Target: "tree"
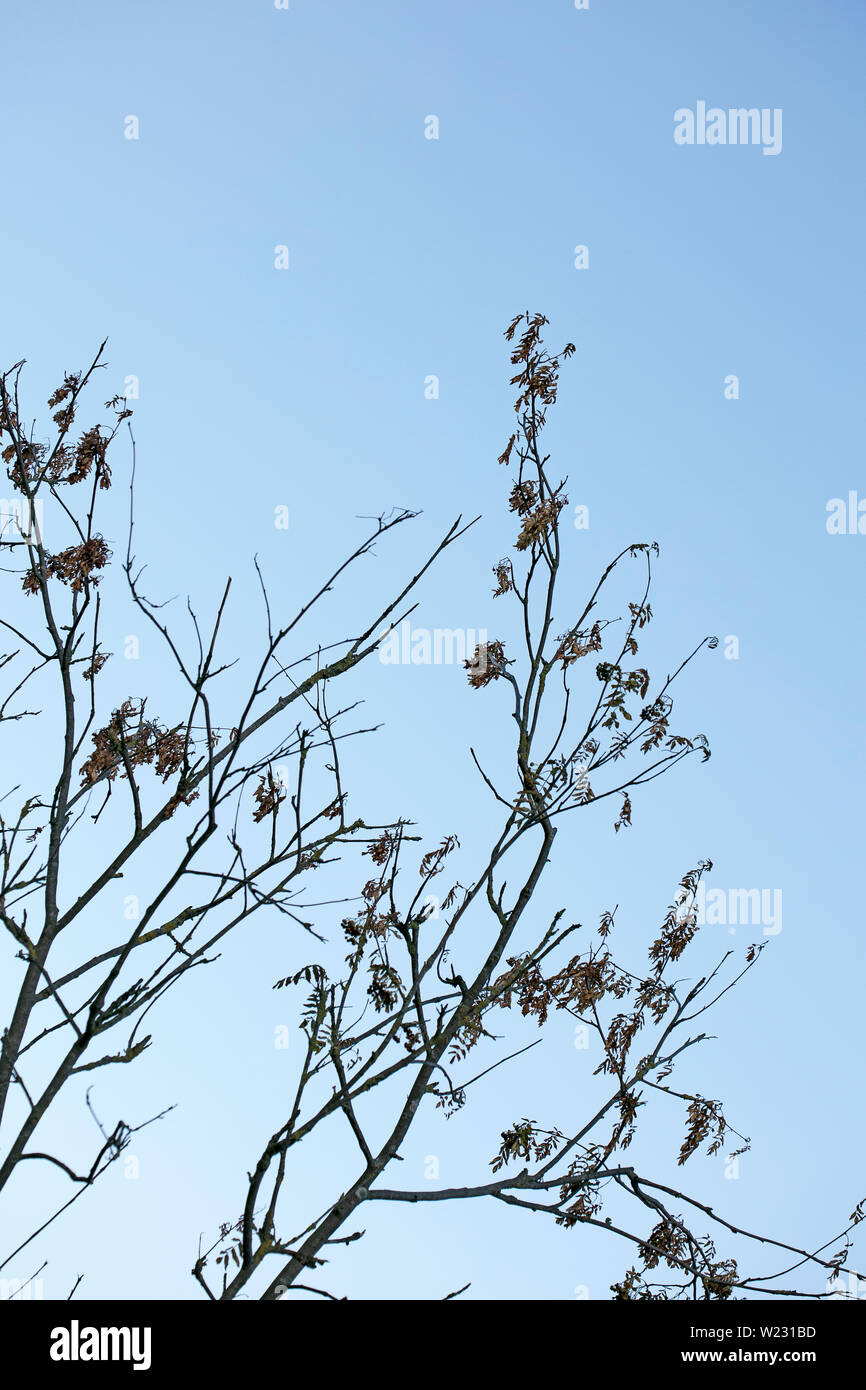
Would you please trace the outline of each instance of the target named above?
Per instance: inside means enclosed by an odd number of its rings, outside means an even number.
[[[297,953],[275,988],[304,992],[297,1012],[303,1043],[293,1103],[258,1153],[237,1219],[226,1223],[192,1271],[209,1298],[276,1297],[301,1289],[337,1296],[306,1281],[332,1246],[360,1238],[345,1226],[368,1202],[490,1200],[547,1214],[561,1227],[597,1225],[631,1244],[635,1260],[613,1288],[615,1298],[729,1298],[736,1289],[780,1293],[783,1273],[805,1264],[827,1276],[847,1268],[850,1232],[863,1216],[858,1205],[827,1255],[741,1230],[685,1191],[630,1164],[627,1153],[647,1104],[673,1106],[682,1127],[678,1166],[701,1150],[748,1144],[727,1122],[720,1102],[669,1082],[683,1054],[704,1040],[702,1016],[756,964],[763,943],[736,962],[731,951],[687,989],[673,971],[700,930],[693,900],[709,860],[685,872],[642,966],[625,968],[611,954],[616,911],[606,911],[589,943],[563,908],[539,931],[529,911],[560,829],[614,797],[616,833],[630,825],[636,789],[709,750],[705,737],[674,733],[672,685],[712,638],[707,638],[658,686],[634,659],[649,621],[654,543],[629,544],[609,564],[580,609],[558,617],[564,480],[554,484],[540,440],[572,343],[552,355],[542,340],[546,317],[526,313],[508,325],[517,421],[498,463],[514,471],[508,502],[517,527],[513,554],[494,565],[495,595],[514,608],[510,634],[480,644],[465,663],[468,683],[513,725],[513,763],[495,772],[470,755],[499,817],[486,858],[466,886],[451,880],[439,901],[432,892],[459,845],[456,831],[425,850],[403,816],[378,825],[348,811],[339,742],[367,731],[350,726],[354,703],[334,710],[330,686],[372,656],[385,636],[414,609],[406,601],[432,563],[468,530],[459,517],[414,577],[355,635],[299,655],[289,649],[299,622],[376,541],[415,515],[403,510],[384,517],[291,620],[276,628],[260,571],[268,641],[230,723],[217,705],[217,680],[232,666],[216,655],[230,582],[206,630],[190,605],[192,655],[145,594],[133,551],[134,444],[125,581],[132,600],[158,632],[188,694],[167,723],[150,714],[140,692],[108,710],[99,696],[101,588],[112,554],[96,524],[97,504],[112,482],[107,451],[132,412],[119,396],[105,403],[112,423],[72,435],[82,392],[102,363],[103,345],[87,372],[67,375],[49,400],[57,437],[46,445],[22,424],[19,363],[0,379],[0,444],[21,507],[3,541],[21,561],[11,569],[25,616],[2,624],[20,645],[2,657],[14,681],[0,712],[5,723],[59,719],[58,771],[50,795],[32,791],[16,813],[0,816],[0,916],[20,960],[20,985],[3,1039],[0,1069],[0,1190],[28,1160],[61,1167],[80,1198],[143,1125],[117,1121],[84,1173],[30,1145],[47,1110],[80,1073],[137,1061],[152,1039],[140,1029],[153,1006],[195,966],[208,963],[220,939],[266,910],[282,913],[318,944],[314,962]],[[403,1190],[383,1183],[421,1106],[434,1105],[446,1116],[467,1104],[467,1091],[505,1061],[493,1028],[516,1008],[543,1027],[555,1010],[565,1010],[597,1036],[607,1099],[576,1125],[519,1117],[501,1134],[486,1180],[447,1190]],[[160,845],[158,885],[125,936],[70,966],[63,950],[71,923],[98,916],[101,895],[154,838]],[[313,1217],[284,1185],[295,1146],[326,1125],[345,1149],[347,1183],[322,1214]],[[298,887],[343,853],[371,860],[351,914],[317,932],[299,907]],[[104,834],[104,866],[77,895],[66,886],[81,831]],[[616,619],[597,614],[612,575],[630,560],[641,565],[639,594]],[[782,1269],[758,1273],[740,1266],[753,1241],[776,1250]],[[54,678],[54,707],[17,708],[23,691]],[[384,1135],[373,1139],[365,1108],[378,1087],[389,1115]],[[50,504],[52,535],[66,525],[68,546],[48,550],[39,503]],[[571,690],[578,678],[585,705],[578,715]],[[102,1036],[121,1029],[126,1043],[105,1044]],[[487,1047],[490,1065],[473,1066]]]

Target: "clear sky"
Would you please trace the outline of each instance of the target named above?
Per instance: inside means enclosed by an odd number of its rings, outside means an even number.
[[[161,596],[189,592],[203,607],[234,576],[233,654],[251,660],[263,637],[252,559],[255,552],[286,615],[362,535],[363,517],[404,505],[423,512],[328,602],[327,641],[341,637],[426,554],[458,513],[483,519],[424,581],[418,625],[496,629],[490,569],[509,545],[504,476],[495,463],[511,429],[511,371],[501,330],[524,308],[548,314],[551,346],[575,342],[547,443],[591,525],[564,531],[575,604],[627,542],[659,541],[654,623],[642,656],[661,675],[710,632],[721,644],[688,669],[678,726],[710,737],[711,763],[691,761],[635,798],[634,828],[615,837],[606,810],[562,829],[541,902],[589,924],[618,902],[625,948],[641,952],[684,872],[704,856],[715,861],[710,888],[781,890],[782,926],[744,987],[725,999],[693,1076],[754,1144],[731,1179],[721,1159],[691,1161],[690,1187],[741,1225],[804,1244],[831,1236],[862,1196],[863,580],[866,536],[828,534],[828,502],[866,491],[862,438],[864,212],[862,75],[866,14],[857,0],[697,3],[546,0],[304,0],[126,4],[41,2],[4,15],[2,110],[4,284],[0,330],[3,366],[26,356],[33,413],[64,371],[84,365],[107,334],[110,369],[90,396],[94,405],[137,377],[138,549]],[[196,1242],[241,1210],[247,1170],[282,1114],[294,1055],[274,1049],[274,1028],[292,1017],[272,981],[305,963],[311,944],[276,932],[236,942],[156,1011],[153,1048],[133,1069],[97,1074],[91,1099],[106,1123],[178,1107],[137,1141],[138,1178],[113,1171],[12,1274],[23,1278],[45,1257],[45,1297],[63,1297],[79,1272],[87,1296],[193,1298]],[[631,1261],[630,1250],[592,1232],[563,1232],[526,1213],[467,1204],[372,1212],[366,1243],[335,1256],[328,1284],[348,1296],[438,1297],[471,1280],[470,1298],[602,1298]],[[499,823],[466,752],[471,742],[492,751],[508,716],[498,688],[472,693],[455,667],[375,665],[355,685],[380,732],[352,749],[352,775],[385,816],[411,816],[431,842],[458,833],[465,877]],[[438,1156],[442,1184],[483,1179],[503,1128],[524,1114],[554,1125],[579,1098],[592,1068],[563,1017],[542,1047],[497,1073],[450,1122],[431,1111],[404,1150],[404,1179],[422,1185],[427,1156]],[[699,105],[781,111],[781,146],[676,143],[674,113]],[[106,699],[167,688],[163,654],[143,632],[140,662],[106,669]],[[298,1181],[325,1201],[357,1165],[345,1130]],[[52,1123],[78,1161],[91,1153],[95,1131],[76,1094]],[[680,1113],[658,1112],[647,1142],[669,1175],[683,1134]],[[707,925],[708,953],[746,945],[754,930]],[[21,728],[3,741],[3,785],[23,776]],[[130,617],[110,608],[107,649],[122,653]],[[109,538],[123,545],[121,486]],[[117,443],[115,474],[125,484],[129,451]],[[274,528],[277,506],[289,506],[289,529]]]

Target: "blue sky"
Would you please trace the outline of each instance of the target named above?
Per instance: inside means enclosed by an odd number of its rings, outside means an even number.
[[[237,3],[67,6],[50,0],[4,19],[2,365],[24,357],[33,412],[65,370],[85,364],[107,334],[110,369],[91,396],[94,405],[137,376],[138,548],[156,590],[212,605],[228,572],[236,582],[229,640],[250,660],[263,635],[252,554],[287,614],[360,537],[364,517],[404,505],[423,513],[371,556],[326,612],[329,641],[342,636],[430,550],[457,514],[483,518],[425,580],[415,621],[428,627],[497,628],[490,569],[511,541],[499,455],[512,426],[504,326],[524,308],[548,314],[550,344],[575,343],[547,440],[572,502],[589,506],[590,529],[565,534],[575,604],[629,541],[660,542],[646,664],[661,675],[710,632],[722,639],[684,677],[678,725],[710,737],[711,763],[690,762],[636,797],[633,829],[615,837],[606,811],[562,829],[542,900],[589,924],[618,901],[625,948],[641,951],[683,872],[705,856],[715,861],[710,887],[782,889],[784,925],[741,990],[724,1000],[693,1076],[754,1142],[734,1182],[719,1160],[692,1160],[691,1187],[738,1223],[805,1245],[833,1234],[863,1194],[859,1084],[862,950],[863,536],[827,534],[827,502],[866,489],[861,447],[863,256],[862,8],[852,1],[702,4],[489,0],[424,4],[245,0]],[[272,981],[303,963],[309,948],[269,928],[253,945],[240,940],[161,1007],[154,1046],[134,1072],[101,1076],[91,1099],[109,1115],[143,1116],[177,1101],[171,1117],[141,1134],[137,1181],[115,1169],[15,1275],[46,1259],[45,1296],[62,1297],[80,1271],[90,1297],[192,1297],[196,1241],[240,1209],[246,1172],[281,1112],[288,1055],[273,1049],[273,1027],[290,1019]],[[473,1297],[605,1298],[631,1253],[595,1233],[559,1231],[526,1214],[466,1204],[409,1211],[376,1208],[366,1243],[335,1257],[331,1284],[351,1296],[438,1297],[471,1279]],[[384,816],[410,815],[430,840],[460,834],[466,875],[498,824],[466,752],[472,742],[496,759],[507,717],[497,689],[473,694],[455,668],[375,665],[356,684],[380,733],[352,748],[352,774]],[[438,1155],[443,1184],[484,1173],[502,1128],[523,1113],[552,1123],[591,1086],[567,1019],[451,1121],[426,1115],[404,1154],[420,1186],[427,1155]],[[697,105],[782,109],[783,147],[676,145],[674,111]],[[173,689],[155,639],[143,633],[140,662],[106,671],[106,696]],[[312,1206],[344,1178],[339,1144],[302,1169]],[[52,1123],[79,1156],[91,1152],[93,1125],[73,1098]],[[648,1148],[672,1174],[682,1121],[649,1120]],[[4,784],[23,772],[19,734],[5,733]],[[706,927],[708,959],[749,934]],[[119,485],[105,533],[122,546],[125,497]],[[118,604],[106,646],[120,652],[132,619]],[[113,463],[124,486],[130,459],[119,441]],[[290,507],[288,531],[273,527],[276,506]],[[289,247],[289,270],[274,269],[276,246]],[[589,247],[589,268],[574,268],[575,246]],[[739,377],[739,399],[725,399],[728,375]],[[438,117],[439,139],[425,139],[427,116]]]

